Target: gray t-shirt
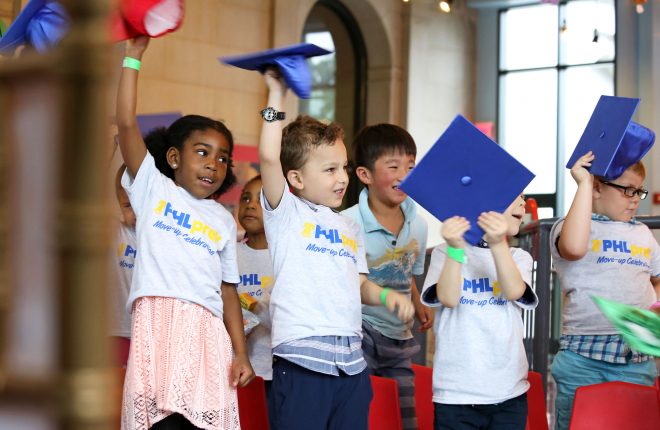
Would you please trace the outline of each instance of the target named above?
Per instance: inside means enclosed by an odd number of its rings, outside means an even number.
[[[273,348],[282,343],[314,336],[362,336],[361,325],[361,300],[359,274],[368,272],[363,241],[359,225],[347,216],[342,215],[323,205],[316,205],[293,195],[285,184],[281,200],[277,208],[272,209],[261,193],[265,230],[273,263],[275,279],[270,307]]]
[[[256,299],[257,303],[254,312],[261,322],[247,335],[247,343],[249,358],[256,375],[268,380],[272,380],[272,357],[269,305],[274,280],[272,265],[269,249],[253,249],[244,243],[238,243],[237,248],[237,255],[240,280],[238,287],[238,294],[246,292]]]
[[[495,264],[490,249],[468,246],[464,249],[468,262],[462,266],[463,284],[459,305],[453,308],[445,308],[437,300],[436,285],[446,258],[446,243],[434,248],[422,295],[423,303],[436,308],[435,329],[435,350],[433,370],[433,401],[437,403],[454,404],[489,404],[500,403],[525,393],[530,386],[527,380],[528,364],[523,343],[522,309],[534,309],[539,301],[531,287],[532,257],[526,252],[517,248],[511,248],[512,257],[528,287],[522,298],[514,302],[505,299],[498,287]]]
[[[563,218],[556,222],[550,233],[553,264],[559,278],[564,296],[562,315],[563,324],[562,333],[566,335],[594,335],[617,334],[616,330],[607,320],[591,298],[594,294],[611,300],[646,309],[657,299],[650,280],[650,276],[660,276],[660,250],[654,237],[645,224],[610,221],[592,220],[588,251],[584,257],[576,261],[565,260],[559,255],[556,244],[564,222]]]

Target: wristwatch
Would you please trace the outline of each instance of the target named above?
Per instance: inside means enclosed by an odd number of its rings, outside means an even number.
[[[273,122],[277,120],[284,120],[285,118],[285,112],[280,112],[271,107],[267,107],[261,111],[261,115],[265,121],[269,122]]]

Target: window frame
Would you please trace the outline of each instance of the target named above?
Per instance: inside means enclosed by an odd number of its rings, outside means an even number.
[[[564,155],[566,144],[563,133],[563,118],[565,117],[563,108],[565,97],[563,90],[566,70],[579,67],[602,65],[612,65],[613,69],[612,83],[613,93],[617,95],[617,73],[619,21],[617,5],[618,0],[613,0],[614,16],[614,57],[610,60],[602,60],[591,62],[568,64],[561,64],[562,52],[562,47],[560,26],[565,17],[566,5],[581,0],[561,0],[557,6],[557,30],[556,34],[557,52],[556,64],[552,66],[514,69],[502,69],[502,25],[502,15],[511,10],[523,7],[549,7],[543,4],[510,6],[498,10],[497,25],[497,86],[496,90],[497,114],[497,132],[498,142],[503,141],[504,131],[499,125],[504,123],[503,118],[504,112],[500,108],[502,104],[502,77],[510,73],[544,70],[555,70],[557,74],[556,121],[556,135],[555,188],[555,193],[533,194],[525,194],[526,198],[534,198],[539,208],[543,207],[552,208],[555,216],[564,215],[568,210],[564,205],[564,180],[569,171],[564,165],[566,161]]]

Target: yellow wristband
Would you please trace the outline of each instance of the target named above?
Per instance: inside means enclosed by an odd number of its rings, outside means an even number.
[[[386,307],[386,298],[390,290],[389,288],[383,288],[380,297],[381,301],[384,307],[385,305]]]
[[[137,59],[129,57],[124,57],[122,65],[122,67],[126,68],[130,68],[139,71],[141,67],[141,61]]]

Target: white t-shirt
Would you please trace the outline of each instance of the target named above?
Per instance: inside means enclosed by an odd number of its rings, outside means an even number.
[[[135,229],[131,228],[120,222],[117,222],[118,226],[115,247],[115,268],[116,274],[115,279],[116,283],[111,288],[111,318],[110,335],[128,338],[131,338],[131,315],[126,306],[127,301],[129,296],[137,252],[137,246]]]
[[[522,309],[534,309],[539,300],[529,286],[522,298],[514,303],[505,299],[497,286],[495,263],[490,249],[468,246],[464,249],[467,262],[462,268],[463,286],[459,304],[453,308],[446,308],[439,303],[435,288],[446,257],[446,243],[434,248],[421,299],[426,305],[436,307],[435,329],[436,339],[433,372],[433,401],[437,403],[454,404],[489,404],[500,403],[525,393],[530,386],[527,380],[528,366],[523,343]],[[518,248],[511,248],[511,253],[525,283],[531,286],[532,258],[528,253]]]
[[[269,244],[273,265],[275,280],[270,307],[272,326],[272,347],[285,342],[315,336],[362,336],[361,325],[361,302],[359,274],[368,272],[363,241],[359,225],[347,216],[342,215],[323,205],[316,205],[293,195],[285,184],[281,201],[276,209],[270,208],[262,192],[261,198],[266,236]]]
[[[139,252],[137,256],[131,291],[127,306],[130,311],[134,302],[138,297],[151,296],[172,297],[201,305],[220,318],[224,314],[220,288],[222,282],[236,284],[239,280],[236,259],[236,227],[232,216],[222,205],[211,199],[197,199],[158,171],[151,155],[147,153],[134,180],[125,171],[122,181],[137,217],[137,233]]]
[[[240,279],[238,290],[239,294],[246,292],[256,299],[257,303],[254,312],[259,318],[260,322],[247,336],[247,343],[249,358],[256,375],[268,380],[272,380],[272,358],[269,304],[274,281],[272,265],[269,249],[253,249],[244,243],[238,243],[237,248],[238,267]]]
[[[635,224],[624,222],[591,220],[591,225],[588,251],[580,260],[570,261],[563,259],[557,251],[556,242],[561,232],[564,219],[559,219],[550,232],[553,263],[560,280],[560,284],[565,297],[562,309],[562,333],[566,335],[594,335],[617,334],[616,330],[609,322],[593,301],[592,296],[598,296],[629,305],[646,309],[657,299],[650,280],[651,276],[660,276],[660,248],[648,227],[640,223]]]

